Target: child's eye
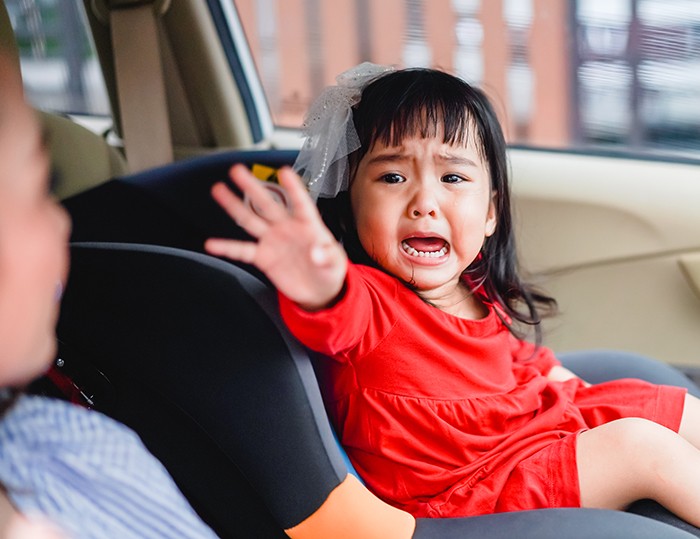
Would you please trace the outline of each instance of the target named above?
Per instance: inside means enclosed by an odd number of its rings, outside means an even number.
[[[405,178],[399,174],[397,173],[389,173],[382,176],[381,175],[381,180],[385,183],[394,184],[401,183],[405,182]]]
[[[462,182],[467,181],[464,177],[454,174],[447,174],[441,178],[441,181],[445,183],[458,183]]]

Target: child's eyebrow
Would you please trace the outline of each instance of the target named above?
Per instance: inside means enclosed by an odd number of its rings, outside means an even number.
[[[368,161],[368,165],[399,162],[408,160],[412,157],[400,150],[393,152],[388,152],[373,156]],[[435,160],[448,164],[474,167],[478,168],[478,163],[467,157],[446,153],[436,155]]]
[[[442,154],[437,156],[437,160],[448,163],[456,165],[463,165],[473,167],[477,167],[479,166],[475,161],[471,159],[466,157],[449,154]]]
[[[372,164],[389,163],[407,160],[408,156],[403,153],[399,151],[398,152],[386,153],[374,156],[370,158],[367,164],[370,165]]]

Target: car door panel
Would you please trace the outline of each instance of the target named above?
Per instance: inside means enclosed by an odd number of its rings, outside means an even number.
[[[700,367],[700,294],[700,213],[697,208],[700,197],[700,168],[690,163],[635,160],[561,153],[511,150],[515,216],[521,257],[526,269],[536,277],[536,281],[559,301],[561,315],[546,322],[546,343],[558,351],[592,348],[613,348],[633,351],[656,357],[672,363]]]

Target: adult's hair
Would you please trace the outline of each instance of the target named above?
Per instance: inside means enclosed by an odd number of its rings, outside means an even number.
[[[392,146],[399,145],[403,139],[415,136],[430,138],[441,135],[445,143],[452,145],[467,145],[471,136],[478,152],[488,167],[491,191],[496,194],[495,201],[497,224],[494,234],[486,239],[479,256],[464,272],[475,291],[479,289],[489,301],[501,307],[505,312],[504,322],[515,335],[523,336],[510,319],[534,327],[537,343],[541,340],[540,323],[542,316],[553,313],[556,308],[555,300],[523,281],[520,275],[512,223],[509,178],[505,139],[498,119],[489,100],[483,92],[460,79],[441,71],[429,69],[407,69],[389,73],[375,80],[364,89],[361,100],[353,110],[353,121],[362,147],[350,156],[351,184],[360,162],[376,143]],[[351,259],[355,262],[377,266],[363,249],[358,239],[347,193],[342,193],[336,208],[339,212],[337,229]]]

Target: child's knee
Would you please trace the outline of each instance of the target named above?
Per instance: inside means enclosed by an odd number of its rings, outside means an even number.
[[[658,424],[646,419],[630,417],[617,420],[597,428],[606,427],[612,441],[621,448],[625,447],[630,448],[652,447],[658,440],[660,432],[669,430]]]
[[[631,470],[654,468],[659,461],[666,460],[668,456],[682,441],[681,437],[669,429],[652,421],[640,418],[623,418],[594,428],[580,435],[583,440],[579,442],[579,449],[587,452],[595,460],[608,462],[615,466],[620,466]]]
[[[639,418],[623,418],[595,428],[590,431],[598,440],[592,444],[598,459],[604,460],[633,472],[637,469],[643,476],[643,472],[654,472],[666,466],[669,457],[686,451],[686,442],[675,432],[650,420]]]
[[[668,451],[674,442],[673,437],[679,438],[675,433],[656,423],[641,418],[624,418],[594,428],[580,434],[577,448],[577,456],[582,504],[587,507],[622,508],[636,499],[649,496],[655,487],[654,482],[658,481],[658,474],[668,456]]]

